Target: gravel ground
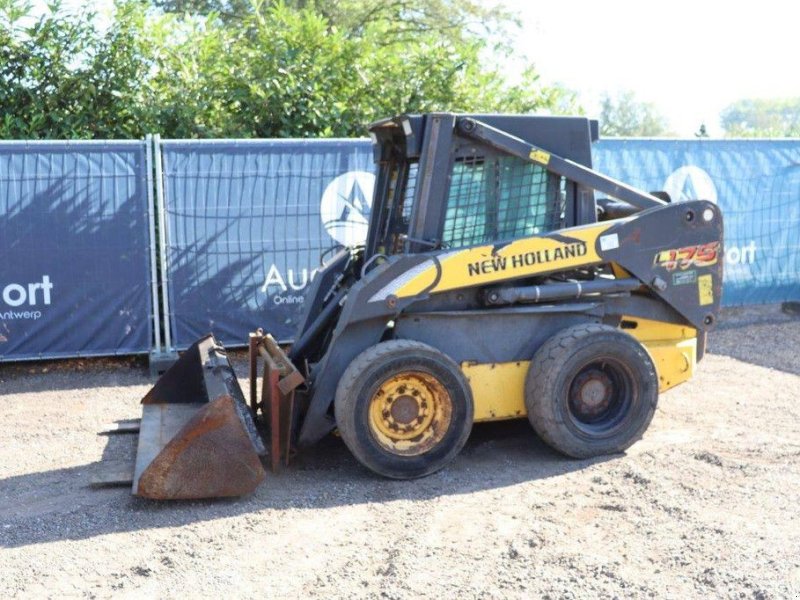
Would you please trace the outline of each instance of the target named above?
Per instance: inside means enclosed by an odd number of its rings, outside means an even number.
[[[141,359],[75,361],[0,366],[0,401],[4,413],[0,436],[0,597],[82,596],[369,597],[672,597],[800,598],[800,362],[800,320],[771,307],[727,312],[694,381],[665,394],[646,437],[623,455],[588,461],[566,460],[543,445],[524,421],[476,426],[466,449],[449,469],[422,480],[401,483],[377,478],[360,467],[337,438],[327,439],[249,497],[233,501],[161,503],[131,498],[127,489],[88,489],[93,461],[132,456],[131,439],[98,437],[96,432],[117,419],[138,417],[137,402],[151,384]]]

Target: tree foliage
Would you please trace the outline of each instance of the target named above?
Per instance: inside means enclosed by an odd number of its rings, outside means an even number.
[[[0,0],[0,101],[6,110],[0,126],[0,138],[139,137],[150,131],[170,137],[266,137],[363,135],[366,122],[396,113],[437,110],[519,112],[575,110],[574,95],[560,88],[542,85],[532,64],[520,62],[506,45],[498,42],[504,29],[518,26],[502,9],[483,9],[477,2],[444,0],[343,0],[339,2],[304,0],[277,2],[238,0],[155,0],[161,8],[136,0],[118,0],[109,26],[101,27],[90,13],[69,14],[56,2],[37,17],[29,5],[13,0]],[[506,73],[512,60],[518,72],[512,80]]]
[[[739,100],[730,105],[722,111],[720,121],[727,137],[795,137],[800,136],[800,97],[785,99],[745,99]]]
[[[73,16],[64,15],[58,2],[49,4],[50,12],[33,19],[31,5],[0,0],[0,104],[3,108],[0,137],[36,138],[41,137],[121,137],[138,136],[148,121],[148,111],[142,102],[143,82],[147,79],[150,68],[146,38],[143,34],[144,14],[135,4],[119,5],[115,22],[101,34],[92,24],[92,14],[84,12]]]
[[[624,91],[613,97],[607,94],[602,98],[600,122],[601,133],[606,136],[627,136],[654,137],[670,135],[669,126],[666,119],[653,104],[637,100],[633,91]]]
[[[386,22],[394,24],[387,42],[411,39],[415,35],[422,33],[433,33],[454,40],[483,32],[499,34],[518,23],[511,13],[499,5],[488,7],[474,0],[377,0],[283,0],[282,5],[295,11],[310,10],[323,17],[333,26],[345,32],[350,37],[364,34],[371,23]],[[232,24],[245,20],[255,12],[276,3],[265,0],[255,3],[251,0],[152,0],[153,4],[165,12],[201,16],[213,15],[222,20]]]

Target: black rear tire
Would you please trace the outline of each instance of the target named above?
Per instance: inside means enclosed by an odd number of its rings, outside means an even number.
[[[433,347],[412,340],[391,340],[371,347],[355,358],[345,371],[337,387],[334,409],[338,430],[344,442],[359,462],[376,473],[392,478],[407,479],[425,476],[439,470],[452,461],[464,445],[471,431],[474,409],[470,387],[459,367],[453,360]]]
[[[658,377],[651,358],[642,345],[628,334],[609,326],[598,324],[584,324],[565,329],[544,343],[534,355],[526,380],[525,399],[528,417],[537,434],[553,448],[571,457],[586,458],[622,452],[640,439],[652,420],[658,400]]]

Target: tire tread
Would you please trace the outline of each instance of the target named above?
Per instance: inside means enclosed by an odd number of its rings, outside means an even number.
[[[635,342],[637,351],[644,364],[650,369],[649,377],[655,382],[656,390],[652,400],[644,397],[643,402],[650,402],[651,406],[643,407],[648,414],[634,434],[602,454],[621,452],[641,438],[650,422],[655,411],[658,396],[657,389],[658,378],[652,360],[647,352],[635,338],[613,327],[597,323],[590,323],[572,326],[561,331],[545,342],[534,355],[525,383],[525,401],[529,421],[542,440],[555,449],[573,458],[586,458],[596,456],[596,452],[584,444],[577,443],[574,437],[567,434],[554,401],[540,398],[536,391],[555,389],[562,365],[586,338],[605,333],[611,336],[625,336]]]
[[[460,377],[468,398],[468,424],[457,440],[455,451],[450,458],[454,457],[465,443],[471,430],[473,412],[471,391],[459,367],[454,361],[437,349],[427,344],[413,340],[388,340],[380,343],[365,350],[354,359],[347,368],[340,379],[334,401],[334,414],[339,432],[346,445],[361,464],[382,475],[399,479],[421,477],[432,473],[442,468],[445,464],[433,464],[423,471],[407,475],[378,469],[358,440],[357,407],[360,377],[368,368],[387,357],[401,353],[408,354],[417,353],[450,369]]]

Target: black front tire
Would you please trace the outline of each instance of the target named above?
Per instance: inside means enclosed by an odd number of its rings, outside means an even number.
[[[395,479],[407,479],[425,476],[439,470],[452,461],[467,441],[472,427],[474,409],[470,386],[459,367],[452,359],[431,346],[411,340],[392,340],[375,345],[356,357],[346,370],[339,382],[334,404],[335,418],[340,435],[347,446],[360,463],[378,474]],[[428,405],[436,394],[448,400],[446,410],[431,417],[430,425],[426,426],[421,415],[420,422],[428,441],[403,440],[394,446],[385,433],[393,434],[386,424],[375,423],[381,420],[377,415],[389,413],[396,406],[401,417],[404,411],[398,409],[428,410],[427,404],[413,404],[420,394],[416,389],[404,396],[406,406],[393,405],[375,408],[374,403],[387,398],[399,398],[383,391],[407,375],[421,386],[423,395],[429,394]],[[415,414],[407,419],[416,424]],[[398,426],[392,421],[390,426]]]
[[[529,419],[537,434],[551,447],[571,457],[586,458],[622,452],[640,439],[652,420],[658,401],[658,377],[652,360],[642,345],[630,335],[612,327],[599,324],[582,324],[565,329],[544,343],[533,357],[526,381],[525,400]]]

